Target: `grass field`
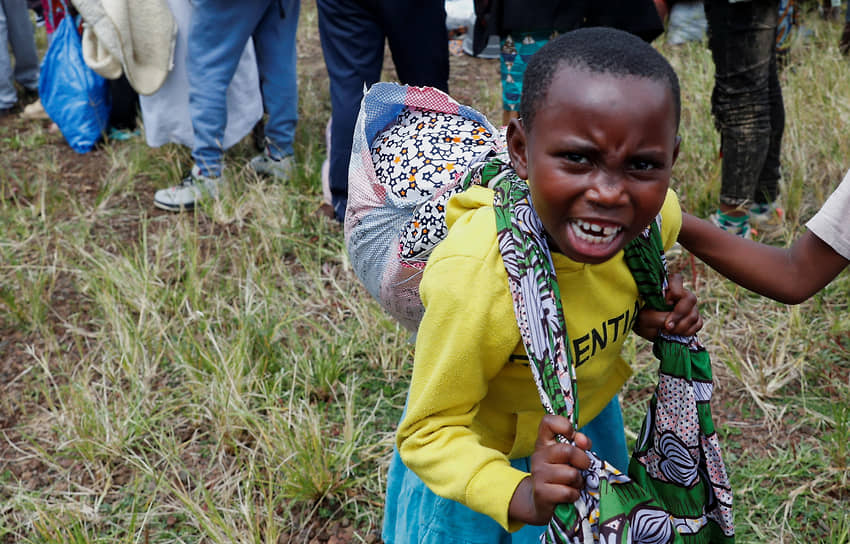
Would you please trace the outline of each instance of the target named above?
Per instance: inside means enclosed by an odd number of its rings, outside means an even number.
[[[313,2],[304,2],[299,28],[300,118],[296,144],[297,175],[285,184],[272,184],[249,173],[243,166],[254,151],[250,137],[227,153],[230,184],[222,199],[180,216],[153,209],[153,191],[175,183],[191,164],[188,150],[173,145],[151,150],[142,139],[107,144],[86,155],[75,155],[44,121],[0,120],[0,543],[376,542],[381,520],[385,470],[411,370],[409,335],[380,310],[352,274],[340,226],[314,213],[320,202],[319,171],[324,155],[324,128],[330,109]],[[826,289],[800,306],[784,306],[746,292],[686,255],[672,260],[700,299],[705,325],[701,337],[712,353],[717,383],[713,412],[721,433],[734,490],[738,543],[799,542],[850,543],[850,277],[845,272]],[[795,238],[850,165],[850,63],[836,50],[841,24],[824,22],[813,11],[801,17],[811,36],[794,44],[791,65],[781,74],[787,117],[783,153],[783,225],[759,239],[782,246]],[[719,189],[718,137],[709,112],[714,67],[704,43],[673,47],[656,43],[680,73],[683,93],[682,147],[673,182],[684,208],[703,217],[714,208]],[[497,61],[452,57],[452,95],[500,121]],[[654,380],[655,367],[644,341],[630,341],[626,351],[637,372],[623,393],[628,433],[637,433]]]

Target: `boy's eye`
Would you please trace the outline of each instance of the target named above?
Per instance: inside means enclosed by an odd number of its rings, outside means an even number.
[[[652,170],[657,168],[661,168],[661,165],[654,161],[648,160],[638,159],[634,159],[631,164],[630,169],[636,171],[647,171]]]
[[[586,164],[590,161],[586,156],[579,153],[567,152],[562,155],[567,161],[578,164]]]

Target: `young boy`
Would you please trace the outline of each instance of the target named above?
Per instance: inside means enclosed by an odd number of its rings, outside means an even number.
[[[798,238],[789,249],[774,247],[733,236],[707,222],[684,213],[679,240],[682,245],[717,271],[743,287],[781,302],[791,304],[803,302],[825,286],[845,268],[850,259],[850,171],[817,214],[807,223],[808,231]]]
[[[544,414],[520,337],[505,268],[497,239],[493,190],[476,185],[450,199],[446,217],[450,232],[429,257],[419,290],[426,309],[418,331],[413,374],[406,411],[397,433],[399,453],[390,466],[383,537],[386,543],[536,542],[558,503],[575,502],[584,483],[580,471],[589,465],[584,450],[591,448],[622,471],[628,464],[618,392],[632,371],[619,352],[640,308],[637,287],[621,250],[661,212],[663,241],[667,249],[675,240],[682,220],[676,196],[668,187],[677,153],[680,104],[678,78],[669,63],[647,43],[624,32],[599,27],[569,32],[547,44],[528,62],[519,119],[511,122],[506,133],[511,163],[519,177],[528,180],[532,204],[544,227],[564,305],[569,345],[576,368],[581,433],[575,433],[567,419]],[[669,298],[677,305],[658,322],[675,334],[692,335],[701,325],[692,297],[677,286]],[[575,447],[555,441],[556,433],[574,440]]]

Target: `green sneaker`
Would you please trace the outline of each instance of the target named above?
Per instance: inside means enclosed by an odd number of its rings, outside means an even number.
[[[710,215],[709,220],[716,226],[730,233],[742,238],[749,239],[753,238],[748,215],[738,216],[729,216],[718,210],[717,212]]]

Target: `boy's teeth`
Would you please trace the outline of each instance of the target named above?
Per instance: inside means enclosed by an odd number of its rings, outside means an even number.
[[[618,227],[607,226],[603,227],[597,224],[581,220],[576,220],[571,223],[571,228],[578,238],[593,243],[610,243],[622,228]]]

